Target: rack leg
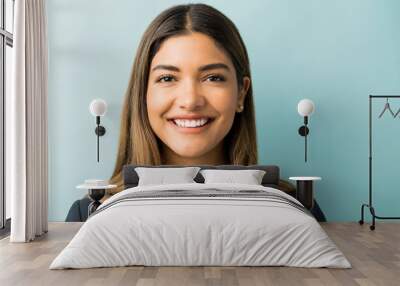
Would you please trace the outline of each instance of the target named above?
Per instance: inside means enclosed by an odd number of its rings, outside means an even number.
[[[362,203],[361,212],[361,220],[359,220],[359,224],[362,225],[364,224],[364,207],[369,205],[363,204]]]
[[[374,208],[372,206],[368,207],[370,208],[370,210],[372,217],[372,225],[370,227],[371,230],[375,230],[375,219],[376,217]]]
[[[400,217],[398,216],[389,216],[391,217],[385,216],[380,216],[376,215],[374,207],[368,204],[363,204],[361,208],[361,220],[359,220],[359,224],[361,225],[364,224],[364,208],[367,207],[369,208],[372,218],[372,224],[370,227],[371,230],[375,230],[376,220],[377,219],[386,220],[390,219],[391,220],[400,220]]]

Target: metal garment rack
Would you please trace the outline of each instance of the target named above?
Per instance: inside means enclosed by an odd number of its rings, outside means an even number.
[[[374,99],[378,99],[387,98],[385,99],[394,98],[400,98],[400,95],[369,95],[369,203],[367,204],[362,204],[361,209],[361,219],[359,222],[360,225],[364,224],[364,207],[368,207],[372,216],[372,224],[370,227],[371,231],[375,229],[375,219],[400,219],[400,217],[384,217],[376,215],[372,200],[372,100]]]

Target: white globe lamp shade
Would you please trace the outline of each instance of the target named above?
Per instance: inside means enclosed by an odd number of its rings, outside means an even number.
[[[89,109],[92,115],[95,116],[104,116],[107,110],[107,103],[102,99],[94,99],[90,104]]]
[[[314,105],[313,101],[312,101],[308,99],[304,99],[299,102],[297,107],[298,111],[299,114],[304,117],[308,116],[312,114],[314,110]]]

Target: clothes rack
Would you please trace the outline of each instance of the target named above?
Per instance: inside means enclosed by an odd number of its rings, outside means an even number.
[[[358,222],[361,226],[364,222],[364,207],[368,207],[372,216],[372,224],[370,227],[371,231],[375,229],[375,219],[381,219],[383,220],[388,219],[400,219],[400,217],[388,217],[380,216],[376,215],[375,208],[373,207],[372,194],[372,138],[372,101],[375,99],[379,99],[386,98],[387,100],[390,98],[400,98],[400,95],[369,95],[369,204],[364,203],[361,207],[361,220]]]

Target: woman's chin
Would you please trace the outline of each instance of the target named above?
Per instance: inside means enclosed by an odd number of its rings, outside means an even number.
[[[175,156],[177,156],[181,158],[186,161],[186,160],[195,162],[195,161],[209,153],[211,151],[207,147],[211,146],[209,144],[205,144],[203,149],[199,147],[203,145],[195,144],[194,144],[187,146],[188,145],[176,147],[170,148],[175,154]]]
[[[206,151],[195,151],[191,152],[186,150],[181,150],[183,151],[174,151],[177,155],[183,159],[189,160],[193,160],[194,161],[199,158],[203,156],[208,152]]]

